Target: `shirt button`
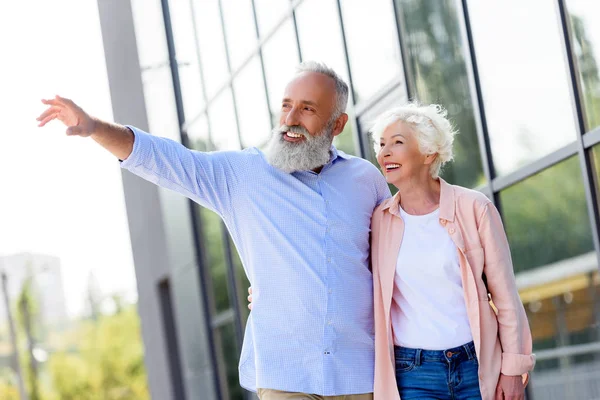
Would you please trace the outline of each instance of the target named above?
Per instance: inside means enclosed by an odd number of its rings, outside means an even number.
[[[444,226],[446,225],[446,220],[444,219],[440,219],[440,224]]]
[[[328,321],[328,325],[332,325],[332,321],[330,321],[332,320]]]
[[[332,289],[330,289],[327,291],[331,294],[332,293]]]
[[[331,257],[328,257],[327,259],[327,263],[331,263],[332,261]]]
[[[455,233],[455,229],[454,228],[450,228],[449,231],[450,234],[454,234]]]

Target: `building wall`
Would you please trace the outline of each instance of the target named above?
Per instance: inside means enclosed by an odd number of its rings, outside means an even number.
[[[578,371],[597,369],[600,356],[600,310],[598,180],[600,169],[600,33],[598,27],[599,4],[589,0],[512,0],[496,4],[471,0],[373,0],[367,1],[323,0],[274,1],[270,0],[131,0],[131,14],[128,1],[99,0],[116,120],[132,123],[201,151],[263,147],[275,122],[284,86],[300,60],[319,59],[336,69],[350,84],[349,124],[335,144],[345,151],[375,161],[368,135],[369,123],[382,110],[410,99],[443,104],[460,132],[455,141],[455,161],[442,172],[447,181],[483,191],[500,210],[510,242],[519,289],[530,320],[539,361],[530,386],[530,398],[549,398],[544,388],[550,378],[583,399],[594,385]],[[191,398],[249,398],[237,385],[237,363],[247,311],[245,301],[248,280],[222,222],[213,213],[179,197],[151,187],[125,174],[125,188],[140,295],[140,304],[153,397],[163,399],[163,385],[179,388]],[[173,319],[166,325],[175,328],[181,379],[169,380],[156,375],[173,374],[167,334],[156,289],[170,287]]]

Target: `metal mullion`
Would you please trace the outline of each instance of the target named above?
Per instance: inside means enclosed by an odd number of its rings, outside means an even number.
[[[342,43],[348,75],[348,84],[349,88],[348,92],[349,96],[349,105],[352,110],[353,117],[350,120],[351,126],[355,140],[355,150],[362,158],[367,158],[367,155],[363,136],[360,131],[358,120],[358,116],[354,108],[355,104],[355,95],[351,67],[349,57],[342,10],[340,0],[336,1],[339,20],[338,19],[342,41]]]
[[[189,145],[187,135],[182,134],[182,127],[185,121],[185,115],[183,107],[182,95],[175,47],[168,0],[161,0],[162,9],[170,63],[173,88],[177,111],[178,121],[180,129],[180,139],[185,146]],[[207,328],[207,336],[210,346],[210,356],[213,366],[218,366],[218,359],[215,350],[215,342],[213,333],[210,325],[211,311],[209,305],[210,300],[207,295],[206,291],[202,289],[201,294],[203,298],[204,307],[205,325]],[[199,270],[198,276],[200,287],[204,288],[207,282],[205,274],[206,269],[201,254],[201,250],[197,239],[194,244],[196,263]],[[200,239],[202,237],[201,230],[201,224],[195,212],[195,207],[191,201],[188,201],[189,210],[191,221],[193,237]],[[215,388],[217,397],[222,398],[223,394],[219,384],[215,381]]]
[[[218,90],[208,99],[205,107],[197,114],[186,122],[186,127],[193,125],[207,110],[209,105],[225,90],[230,87],[233,80],[239,73],[252,59],[258,52],[261,48],[277,31],[288,19],[294,10],[296,8],[306,0],[295,0],[279,22],[260,40],[255,49],[251,51],[244,61],[233,71],[231,72],[230,76]]]
[[[499,192],[522,181],[563,161],[570,157],[578,154],[578,142],[573,142],[561,148],[509,174],[496,177],[491,181],[491,185],[494,192]]]
[[[272,130],[274,127],[272,110],[271,109],[270,98],[266,76],[266,73],[262,48],[263,47],[258,47],[258,54],[260,62],[261,72],[263,81],[264,91],[269,117],[269,123]],[[255,0],[251,0],[252,11],[255,28],[256,33],[257,41],[260,42],[260,30],[256,10],[255,4]]]
[[[600,127],[597,127],[597,128],[583,135],[583,144],[586,149],[588,149],[594,146],[599,143],[600,143]]]
[[[208,97],[206,89],[205,78],[203,69],[202,58],[200,48],[200,43],[198,37],[198,31],[195,17],[194,0],[190,0],[190,4],[192,24],[194,35],[195,47],[200,77],[202,95],[204,102],[204,109],[208,104]],[[210,118],[206,109],[204,113],[206,117],[209,139],[209,141],[212,141],[212,130]],[[187,136],[186,128],[189,127],[184,123],[181,127],[182,132]],[[212,142],[208,144],[212,147]]]
[[[302,53],[299,36],[297,21],[296,16],[296,7],[294,7],[293,0],[290,0],[290,3],[292,3],[292,9],[291,16],[295,34],[297,49],[299,60],[301,63],[303,60]]]
[[[463,0],[457,3],[457,8],[460,8],[458,18],[463,22],[460,26],[463,42],[468,45],[465,48],[465,60],[471,60],[465,63],[469,84],[476,128],[476,132],[479,146],[481,161],[487,182],[487,186],[492,193],[491,199],[495,206],[499,209],[499,197],[494,194],[494,189],[492,183],[495,176],[495,172],[489,134],[480,78],[475,49],[473,36],[468,9],[467,0]]]
[[[239,139],[240,146],[242,146],[241,134],[240,130],[239,117],[236,98],[232,75],[232,70],[226,31],[225,26],[225,22],[222,3],[222,0],[218,0],[219,12],[222,33],[223,35],[223,41],[225,49],[226,60],[228,72],[230,76],[230,88],[232,96],[233,105],[234,111],[234,117],[236,122],[238,141]]]
[[[563,54],[567,63],[571,80],[570,90],[573,108],[578,122],[577,146],[583,181],[589,219],[594,247],[596,252],[599,268],[600,270],[600,212],[598,202],[598,195],[595,189],[595,184],[592,172],[593,167],[591,157],[589,153],[586,149],[583,140],[583,134],[585,131],[585,117],[583,113],[583,107],[578,86],[579,88],[575,57],[572,50],[571,39],[571,26],[566,4],[564,0],[557,0],[556,4],[563,34]]]
[[[356,104],[354,109],[357,117],[361,116],[379,103],[384,99],[389,96],[392,92],[399,89],[405,81],[400,77],[396,77],[386,84],[373,95],[369,98]]]
[[[411,100],[416,94],[416,90],[410,78],[414,75],[410,62],[410,56],[404,38],[406,35],[403,22],[401,24],[401,10],[397,0],[390,0],[392,3],[395,16],[395,23],[399,49],[400,52],[405,82],[405,91],[408,99]]]

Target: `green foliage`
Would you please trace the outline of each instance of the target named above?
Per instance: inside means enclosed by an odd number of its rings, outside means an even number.
[[[79,353],[58,352],[52,355],[49,362],[49,370],[58,400],[128,400],[149,399],[146,382],[146,376],[143,361],[143,348],[141,340],[139,318],[134,307],[129,306],[119,313],[111,316],[101,316],[96,323],[89,321],[82,322],[78,330],[80,342]]]

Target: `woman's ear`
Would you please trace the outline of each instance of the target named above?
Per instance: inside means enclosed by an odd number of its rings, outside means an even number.
[[[431,164],[437,159],[438,153],[433,153],[435,154],[430,154],[426,156],[424,163],[425,165],[429,165]]]

